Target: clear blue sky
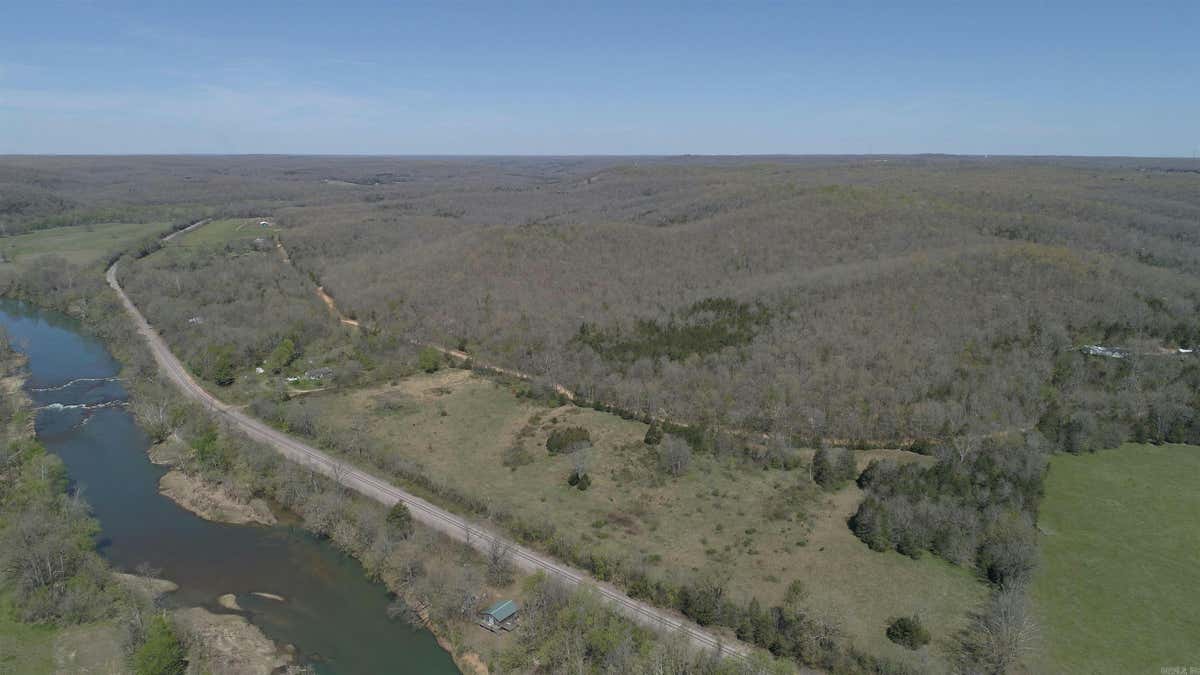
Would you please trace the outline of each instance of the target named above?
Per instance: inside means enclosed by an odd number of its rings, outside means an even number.
[[[580,2],[403,3],[399,2],[71,2],[11,0],[0,14],[0,153],[364,153],[441,154],[908,153],[1101,154],[1190,156],[1200,145],[1200,0],[1165,2],[830,2],[826,3]]]

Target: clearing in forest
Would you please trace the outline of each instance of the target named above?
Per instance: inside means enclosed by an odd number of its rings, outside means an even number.
[[[168,245],[190,247],[220,244],[239,239],[252,239],[263,237],[273,242],[274,228],[259,225],[261,218],[240,218],[234,219],[215,220],[191,231],[180,235],[169,242]]]
[[[74,264],[85,266],[103,261],[108,254],[127,250],[140,240],[162,232],[167,228],[165,223],[110,223],[103,224],[68,226],[41,230],[4,238],[3,245],[4,262],[0,264],[0,269],[11,267],[22,269],[31,268],[45,255],[57,255]]]
[[[887,640],[884,633],[889,617],[919,613],[940,643],[932,646],[934,661],[974,606],[982,602],[986,590],[969,572],[927,555],[916,561],[893,552],[873,553],[845,525],[862,495],[853,484],[834,493],[821,492],[807,475],[811,451],[800,451],[801,465],[791,470],[766,468],[733,458],[696,454],[686,472],[677,478],[660,468],[656,449],[645,445],[646,424],[575,406],[549,407],[514,395],[509,386],[463,370],[447,370],[410,377],[379,387],[323,392],[286,403],[285,418],[310,420],[306,424],[388,460],[400,457],[437,483],[485,500],[492,510],[512,514],[526,524],[553,524],[556,533],[590,552],[641,563],[652,577],[685,583],[702,578],[719,578],[731,598],[742,603],[756,596],[765,607],[782,601],[790,584],[799,579],[808,595],[803,604],[836,621],[856,643],[872,652],[931,665]],[[593,446],[573,454],[549,454],[545,441],[554,430],[580,426],[589,432]],[[860,468],[875,456],[921,459],[909,453],[876,451],[859,454]],[[568,477],[579,467],[591,478],[586,491],[568,485]]]

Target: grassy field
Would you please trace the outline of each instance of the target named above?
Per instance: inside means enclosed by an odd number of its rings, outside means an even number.
[[[1200,472],[1200,447],[1177,445],[1126,445],[1119,449],[1081,456],[1058,455],[1052,459],[1040,520],[1043,561],[1032,591],[1043,632],[1043,672],[1110,673],[1157,673],[1165,667],[1200,667],[1200,530],[1200,495],[1195,484]]]
[[[657,469],[655,454],[642,443],[647,425],[609,414],[567,406],[552,409],[518,398],[502,384],[463,371],[453,370],[403,379],[387,387],[310,394],[301,404],[323,425],[344,434],[366,434],[370,447],[418,462],[430,477],[469,493],[483,495],[498,509],[518,514],[528,522],[552,522],[560,533],[573,534],[590,549],[644,562],[652,574],[683,582],[708,573],[724,578],[730,595],[742,602],[755,595],[765,604],[780,602],[790,582],[801,579],[808,593],[807,605],[837,620],[861,647],[900,659],[916,658],[884,637],[888,617],[919,612],[938,640],[948,639],[986,592],[969,572],[928,556],[916,561],[895,553],[872,553],[845,525],[861,495],[853,485],[831,495],[815,489],[803,467],[790,471],[750,467],[699,455],[685,476],[670,479]],[[567,455],[550,456],[544,445],[550,430],[565,426],[587,427],[595,445],[587,452],[591,488],[582,492],[566,484],[575,460]],[[504,451],[515,444],[523,446],[531,463],[512,469],[503,464]],[[887,452],[860,453],[861,465]]]
[[[62,628],[54,626],[27,624],[14,619],[7,599],[0,595],[0,675],[99,674],[121,673],[129,671],[122,650],[123,637],[120,629],[111,622],[89,623]]]
[[[270,236],[272,229],[259,226],[260,218],[241,218],[235,219],[216,220],[185,234],[179,236],[170,241],[168,245],[175,246],[192,247],[216,245],[240,239],[251,239],[263,236]]]
[[[0,675],[37,675],[54,672],[53,650],[56,637],[60,631],[56,628],[22,623],[14,619],[7,597],[0,595]]]
[[[81,266],[89,265],[103,260],[109,253],[126,249],[142,238],[164,231],[167,226],[163,223],[111,223],[105,224],[72,226],[49,229],[5,238],[0,241],[6,262],[0,264],[0,269],[7,267],[26,268],[34,264],[42,257],[49,254],[55,254]]]

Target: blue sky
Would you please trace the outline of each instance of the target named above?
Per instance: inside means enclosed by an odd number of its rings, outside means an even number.
[[[0,153],[709,154],[816,153],[955,153],[1191,156],[1200,146],[1200,2],[895,2],[763,3],[377,2],[24,2],[13,0],[0,14]]]

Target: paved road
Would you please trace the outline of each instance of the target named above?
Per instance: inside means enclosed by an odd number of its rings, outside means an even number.
[[[630,598],[612,585],[597,581],[587,574],[513,542],[405,491],[379,478],[338,460],[250,416],[214,397],[196,382],[124,292],[116,279],[117,263],[107,270],[106,277],[144,338],[163,373],[185,394],[223,417],[250,437],[273,448],[290,460],[311,468],[358,492],[387,506],[402,502],[408,506],[415,520],[486,553],[491,550],[494,542],[507,547],[515,564],[527,572],[541,571],[572,586],[590,587],[614,608],[635,622],[654,629],[685,634],[696,646],[724,655],[745,658],[752,649],[743,643],[715,635],[679,615]]]

